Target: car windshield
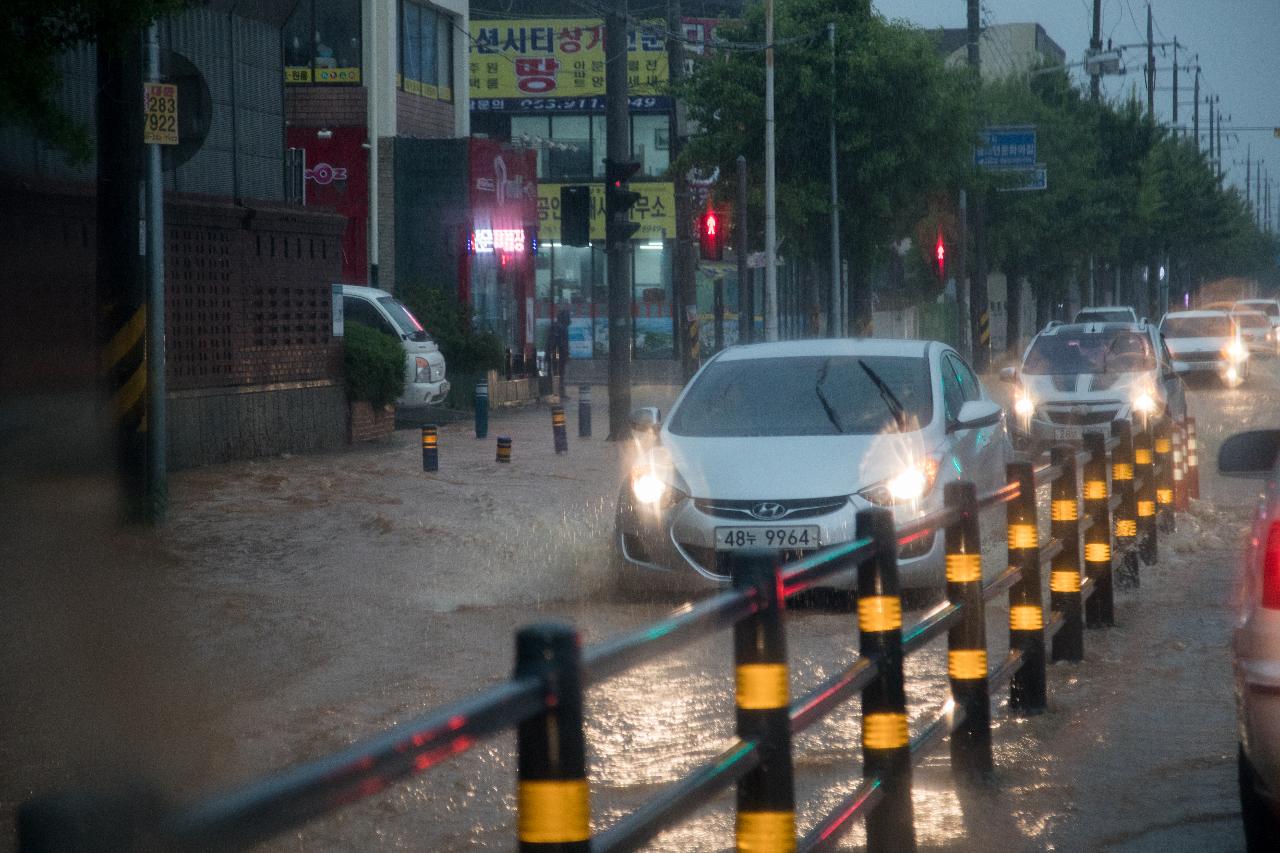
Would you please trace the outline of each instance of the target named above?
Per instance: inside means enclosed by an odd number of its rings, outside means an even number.
[[[426,340],[430,338],[414,315],[398,300],[392,297],[379,297],[378,301],[390,315],[402,333],[416,340]]]
[[[1225,315],[1216,315],[1197,317],[1167,317],[1160,328],[1165,336],[1171,338],[1226,337],[1232,336],[1233,331],[1231,319]]]
[[[1261,312],[1269,317],[1280,317],[1280,305],[1275,302],[1263,301],[1255,302],[1249,301],[1238,303],[1243,306],[1247,306],[1249,310]]]
[[[1094,322],[1132,322],[1133,316],[1127,310],[1088,310],[1086,311],[1080,311],[1075,318],[1075,322],[1079,323]]]
[[[1265,315],[1255,312],[1232,314],[1234,320],[1240,325],[1247,328],[1269,328],[1270,324]]]
[[[860,361],[879,377],[900,403],[909,429],[931,422],[933,409],[929,365],[924,357],[882,356],[798,356],[717,361],[701,373],[672,415],[668,429],[675,435],[698,437],[813,436],[878,433],[897,430],[894,413]]]
[[[1027,355],[1022,372],[1031,375],[1088,374],[1120,373],[1152,370],[1156,366],[1150,342],[1146,336],[1125,331],[1112,332],[1042,335],[1036,339]]]

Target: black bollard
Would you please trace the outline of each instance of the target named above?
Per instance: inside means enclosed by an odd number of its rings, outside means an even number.
[[[422,464],[424,473],[438,471],[438,427],[434,425],[426,425],[421,428],[422,450]]]
[[[476,383],[475,394],[475,432],[477,440],[487,438],[489,414],[489,387],[487,379],[481,379]]]
[[[568,452],[568,447],[566,427],[566,415],[563,406],[554,406],[552,409],[552,422],[555,453],[560,454],[564,454]]]
[[[584,384],[579,386],[578,427],[578,434],[580,438],[591,438],[592,432],[591,386]]]

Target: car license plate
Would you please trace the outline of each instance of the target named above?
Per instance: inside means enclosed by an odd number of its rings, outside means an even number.
[[[722,551],[757,548],[772,549],[811,549],[819,547],[819,526],[794,526],[774,527],[754,526],[752,527],[715,527],[715,550]]]
[[[1058,427],[1054,429],[1054,439],[1057,441],[1077,441],[1082,440],[1082,429],[1079,427]]]

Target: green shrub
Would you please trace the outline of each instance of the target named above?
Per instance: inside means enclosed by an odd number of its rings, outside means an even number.
[[[474,329],[468,308],[440,288],[416,285],[403,288],[398,294],[436,341],[445,357],[450,376],[479,376],[490,370],[500,369],[505,364],[505,348],[501,339],[492,333]]]
[[[394,338],[359,323],[347,323],[344,332],[344,374],[350,401],[366,401],[377,409],[395,402],[403,392],[405,381],[405,352],[401,343]]]

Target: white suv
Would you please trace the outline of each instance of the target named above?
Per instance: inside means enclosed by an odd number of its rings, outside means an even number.
[[[343,323],[358,323],[395,338],[404,347],[406,363],[404,392],[397,403],[402,406],[419,406],[441,402],[446,396],[451,386],[445,377],[446,369],[445,359],[435,341],[406,306],[386,291],[362,286],[342,285]]]

